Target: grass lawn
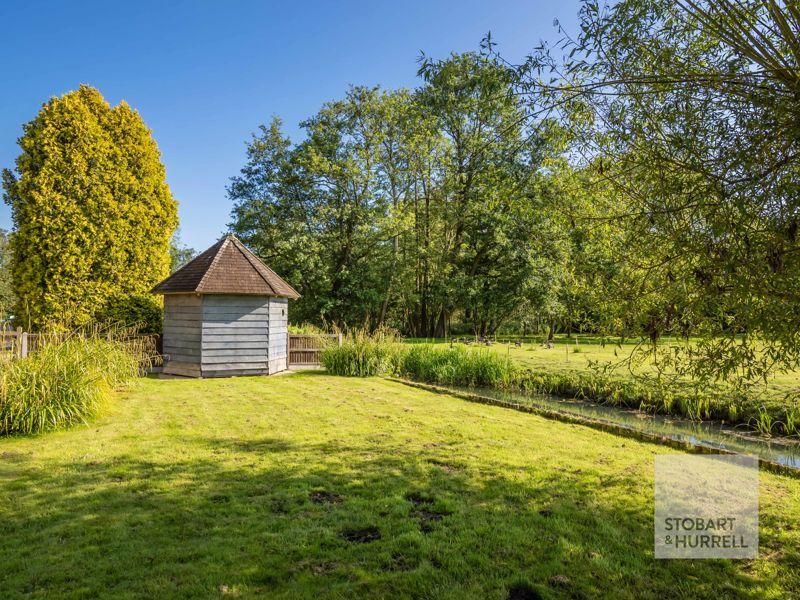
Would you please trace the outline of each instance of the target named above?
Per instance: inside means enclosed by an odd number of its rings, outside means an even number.
[[[336,378],[315,372],[275,377],[216,380],[143,380],[119,397],[110,412],[90,426],[37,437],[0,439],[0,594],[3,598],[264,597],[277,598],[509,598],[590,598],[777,598],[800,597],[800,480],[761,473],[761,558],[754,561],[656,561],[653,557],[653,456],[674,450],[505,409],[474,404],[380,379]]]

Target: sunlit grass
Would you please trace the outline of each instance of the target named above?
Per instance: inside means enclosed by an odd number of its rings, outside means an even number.
[[[137,377],[144,361],[148,360],[147,342],[130,336],[123,330],[77,332],[66,337],[56,335],[39,338],[37,349],[24,358],[17,358],[9,354],[3,355],[0,361],[0,434],[29,434],[52,430],[86,422],[104,409],[115,390]]]
[[[273,377],[218,380],[145,380],[111,404],[110,411],[91,425],[35,437],[0,439],[0,588],[3,598],[169,597],[368,598],[508,598],[510,588],[535,590],[542,598],[791,597],[800,587],[800,481],[768,473],[761,473],[761,557],[753,561],[662,561],[653,559],[653,456],[674,450],[509,410],[470,403],[376,378],[347,378],[305,373]]]

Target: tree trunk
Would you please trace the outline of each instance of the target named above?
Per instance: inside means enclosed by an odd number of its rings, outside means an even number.
[[[439,314],[433,333],[433,337],[445,337],[445,326],[446,314],[443,309]]]

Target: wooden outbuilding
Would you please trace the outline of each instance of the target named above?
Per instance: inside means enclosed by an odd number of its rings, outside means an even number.
[[[288,300],[300,297],[295,290],[257,257],[233,235],[228,235],[153,288],[152,292],[164,295],[163,353],[164,357],[164,373],[192,377],[221,377],[239,375],[267,375],[288,369]]]

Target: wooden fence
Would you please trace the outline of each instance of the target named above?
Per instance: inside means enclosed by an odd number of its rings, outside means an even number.
[[[3,327],[0,331],[0,351],[14,354],[15,356],[24,357],[28,355],[29,349],[29,333],[22,331],[21,327],[14,329]]]
[[[23,331],[21,327],[14,329],[0,328],[0,352],[12,353],[14,356],[22,358],[27,357],[29,353],[34,352],[46,344],[65,340],[73,334],[68,332],[64,333],[32,333]],[[162,339],[160,334],[144,334],[136,337],[147,338],[152,338],[154,351],[159,355],[162,353]]]
[[[309,334],[290,334],[288,337],[288,360],[289,366],[297,365],[300,366],[315,366],[320,364],[320,355],[323,348],[329,343],[336,341],[340,346],[342,343],[342,334],[321,334],[317,335]]]

